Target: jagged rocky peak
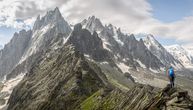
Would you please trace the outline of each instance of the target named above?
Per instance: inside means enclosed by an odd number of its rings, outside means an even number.
[[[147,34],[149,35],[145,35],[147,36],[143,38],[144,43],[145,45],[151,52],[153,54],[158,58],[159,58],[162,63],[166,66],[171,65],[175,67],[176,69],[180,69],[184,67],[183,66],[180,62],[181,61],[176,60],[161,44],[156,40],[152,34]]]
[[[104,27],[108,27],[109,29],[113,29],[113,25],[111,24],[109,24]]]
[[[35,31],[45,27],[46,26],[50,24],[51,25],[58,25],[60,29],[61,31],[61,29],[66,30],[66,32],[71,30],[70,26],[69,25],[64,19],[60,12],[58,7],[54,8],[56,9],[47,12],[45,16],[41,18],[39,14],[34,24],[33,31]]]
[[[16,39],[23,37],[25,37],[25,34],[33,32],[31,30],[25,31],[27,30],[23,29],[20,31],[18,32],[20,33],[16,32],[15,32],[12,39],[11,40],[12,42],[15,38]],[[29,35],[29,37],[30,37],[30,36]],[[20,36],[20,37],[19,37],[19,36]]]
[[[23,44],[21,43],[25,43],[25,41],[27,41],[31,39],[31,37],[32,31],[30,30],[27,31],[23,29],[24,30],[18,31],[20,32],[15,32],[12,39],[11,39],[9,43],[5,45],[5,48],[10,48],[10,50],[13,45],[15,46],[18,45],[18,46]],[[23,48],[25,47],[20,47]]]
[[[156,41],[155,37],[151,34],[147,34],[146,37],[146,39],[151,40],[152,40]]]
[[[147,34],[145,38],[143,39],[146,44],[153,45],[160,45],[158,41],[156,40],[152,34]]]
[[[112,31],[113,34],[117,34],[118,36],[122,36],[126,37],[127,34],[125,34],[122,32],[120,27],[113,26],[112,24],[107,24],[109,25],[105,25],[105,29],[110,30],[108,31]]]
[[[132,35],[129,35],[128,39],[136,41],[135,35],[134,34],[130,34]]]
[[[16,32],[10,42],[3,47],[5,48],[1,50],[0,57],[0,76],[6,75],[6,74],[10,73],[11,70],[15,67],[22,56],[27,47],[32,35],[32,31],[31,30],[27,31],[26,30],[22,30],[18,33]]]
[[[80,31],[82,29],[82,25],[79,23],[80,24],[76,24],[74,27],[74,31]]]
[[[142,38],[144,43],[146,46],[150,51],[153,51],[158,50],[156,51],[160,50],[165,51],[164,47],[158,42],[152,34],[147,34],[146,36]]]
[[[118,28],[117,31],[118,34],[123,34],[123,31],[122,33],[121,28]]]
[[[93,59],[97,60],[101,60],[107,58],[105,57],[109,57],[107,55],[107,51],[103,49],[103,47],[102,40],[101,40],[95,30],[93,33],[93,34],[89,31],[86,29],[82,29],[82,25],[79,23],[74,26],[74,29],[71,34],[69,38],[68,39],[66,44],[70,44],[74,45],[77,50],[80,51],[85,54],[90,55]]]
[[[139,42],[145,46],[142,38],[140,38]]]
[[[110,32],[111,30],[112,34],[116,34],[117,32],[117,27],[116,27],[111,24],[107,24],[109,25],[105,25],[105,29],[109,31]]]
[[[87,29],[91,32],[98,31],[99,32],[103,30],[104,28],[103,24],[101,23],[100,19],[99,19],[94,16],[89,17],[88,19],[84,19],[81,23],[84,29],[85,28]]]
[[[30,56],[36,53],[42,51],[44,51],[49,48],[48,47],[50,43],[50,41],[52,41],[60,34],[64,35],[63,36],[63,38],[67,38],[71,31],[70,25],[65,21],[60,12],[58,8],[55,8],[54,10],[47,12],[47,14],[46,15],[42,17],[38,16],[37,20],[35,22],[33,29],[32,38],[30,42],[28,47],[29,47],[26,51],[22,57],[22,60],[21,58],[20,63],[27,59]],[[59,45],[55,45],[55,48],[59,47],[57,46]],[[55,42],[57,42],[56,40]]]
[[[109,25],[105,25],[105,29],[109,32],[107,33],[112,33],[110,34],[114,35],[117,29],[116,28],[116,27],[111,24],[107,24]]]

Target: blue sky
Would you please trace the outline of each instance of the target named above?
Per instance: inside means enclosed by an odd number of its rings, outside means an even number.
[[[149,2],[151,5],[153,9],[152,13],[154,18],[160,20],[162,22],[169,23],[181,20],[185,17],[192,16],[193,14],[193,0],[149,0]],[[164,45],[169,45],[179,43],[174,39],[169,38],[165,39],[163,37],[157,36],[156,39],[159,40],[160,43]]]
[[[152,13],[153,11],[153,17],[160,20],[160,21],[165,22],[172,22],[180,20],[184,18],[184,17],[191,16],[193,15],[193,0],[149,0],[149,2],[152,6],[153,10]]]
[[[9,41],[12,37],[14,33],[19,31],[19,29],[16,29],[11,27],[1,26],[0,29],[0,45],[2,45],[8,42],[9,42]]]
[[[25,25],[33,25],[33,23],[38,14],[44,15],[48,11],[55,8],[57,6],[60,10],[65,19],[70,23],[77,23],[89,16],[94,15],[99,18],[100,18],[102,22],[106,24],[110,23],[125,30],[129,33],[149,33],[154,35],[157,40],[164,45],[170,45],[178,43],[178,44],[187,45],[187,44],[193,46],[193,0],[83,0],[47,0],[46,4],[43,0],[29,0],[31,1],[23,0],[1,0],[0,3],[0,45],[8,42],[11,38],[15,32],[21,30],[21,28],[26,28]],[[20,22],[17,21],[20,19]]]

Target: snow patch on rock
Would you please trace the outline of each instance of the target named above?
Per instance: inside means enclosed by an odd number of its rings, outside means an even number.
[[[117,31],[115,27],[113,29],[114,36],[113,37],[120,45],[124,45],[124,44],[118,37]]]
[[[14,78],[11,79],[3,82],[3,88],[0,92],[1,93],[8,93],[9,95],[3,99],[7,100],[6,101],[6,103],[5,104],[0,106],[0,109],[4,108],[7,104],[7,102],[14,88],[23,78],[25,74],[23,73],[20,74]]]
[[[115,64],[120,68],[123,73],[128,72],[129,72],[130,67],[125,64],[121,62],[119,62]]]
[[[154,73],[158,73],[160,72],[151,68],[148,69]]]
[[[146,66],[139,60],[135,60],[142,68],[146,68]]]
[[[111,51],[108,46],[112,45],[106,40],[107,39],[102,38],[103,44],[103,48],[111,52]]]

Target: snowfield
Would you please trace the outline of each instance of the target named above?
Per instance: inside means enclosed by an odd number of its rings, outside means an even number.
[[[6,108],[7,102],[14,88],[23,78],[25,74],[23,73],[20,74],[16,77],[11,79],[4,82],[3,83],[3,88],[0,92],[0,94],[4,93],[8,93],[8,96],[4,98],[6,100],[5,104],[0,106],[0,109],[4,108],[5,106]]]

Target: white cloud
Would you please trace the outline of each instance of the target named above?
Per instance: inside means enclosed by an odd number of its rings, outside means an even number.
[[[111,23],[116,26],[120,27],[130,33],[151,33],[155,35],[160,37],[173,39],[180,43],[185,43],[189,45],[193,43],[193,16],[187,17],[179,21],[174,22],[170,23],[164,23],[152,17],[152,12],[153,10],[151,6],[148,2],[148,0],[27,0],[2,0],[0,3],[0,26],[4,25],[16,28],[22,28],[30,25],[31,27],[35,19],[38,14],[45,14],[46,11],[53,9],[57,6],[59,7],[65,19],[71,23],[76,23],[81,21],[89,16],[94,15],[101,19],[105,23]]]
[[[1,0],[0,3],[0,26],[4,26],[16,28],[18,29],[18,28],[20,29],[28,27],[28,25],[32,25],[34,21],[34,17],[37,18],[35,17],[39,14],[43,14],[47,11],[53,9],[57,6],[59,6],[59,7],[63,4],[69,1],[67,0]]]
[[[182,20],[170,23],[164,23],[152,17],[152,12],[153,10],[151,6],[148,2],[147,0],[83,0],[85,1],[79,0],[71,0],[68,5],[69,7],[64,6],[66,10],[62,10],[62,13],[67,16],[68,20],[74,23],[79,22],[85,18],[89,17],[87,16],[95,15],[101,19],[104,23],[111,23],[119,27],[120,27],[130,33],[151,33],[155,35],[156,36],[162,37],[167,39],[167,38],[176,40],[176,42],[181,43],[189,43],[193,42],[193,16],[191,17],[186,17]]]

